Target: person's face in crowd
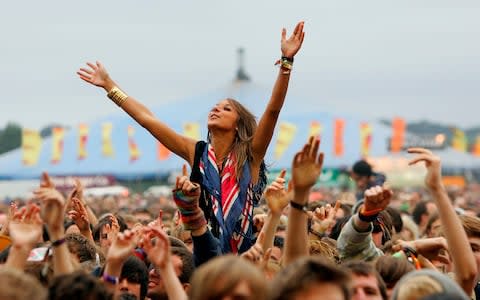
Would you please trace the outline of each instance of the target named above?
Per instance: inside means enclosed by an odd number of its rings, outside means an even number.
[[[166,295],[166,290],[162,279],[159,272],[154,268],[152,268],[149,272],[149,277],[148,290],[147,294]],[[177,255],[172,254],[171,259],[174,267],[175,273],[177,277],[181,275],[183,268],[183,263],[180,257]]]
[[[152,220],[150,214],[141,212],[138,212],[133,215],[137,218],[138,222],[144,225],[148,225]]]
[[[282,251],[279,247],[273,246],[272,249],[270,258],[275,261],[280,262],[282,257]]]
[[[356,174],[353,172],[351,172],[351,177],[352,179],[355,183],[358,189],[362,190],[367,188],[368,187],[369,177],[367,176],[363,176]]]
[[[193,252],[193,242],[192,238],[191,233],[189,230],[185,230],[183,231],[182,231],[179,238],[185,243],[188,248],[190,252]]]
[[[292,299],[297,300],[344,300],[344,296],[340,286],[332,283],[316,283],[311,285],[305,289],[295,294]]]
[[[136,299],[140,299],[141,289],[141,284],[139,283],[135,283],[129,282],[126,278],[122,278],[116,287],[115,294],[116,297],[119,297],[119,295],[126,293],[132,294],[136,296]]]
[[[434,221],[431,226],[430,230],[427,235],[430,238],[438,237],[441,236],[442,232],[441,224],[441,220],[439,219],[435,221]]]
[[[222,100],[213,107],[210,112],[208,116],[208,128],[211,129],[215,128],[223,130],[235,130],[237,122],[239,116],[237,112],[234,108],[232,104],[227,100]]]
[[[370,275],[366,276],[353,274],[352,278],[353,286],[353,293],[352,300],[382,300],[382,298],[380,290],[377,279],[374,275]]]
[[[477,269],[480,270],[480,238],[476,237],[469,237],[468,239],[475,258],[477,265]],[[477,273],[477,281],[480,281],[480,271],[478,272]]]

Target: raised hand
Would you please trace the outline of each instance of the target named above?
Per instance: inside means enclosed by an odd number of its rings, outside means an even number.
[[[266,201],[271,213],[275,215],[281,215],[284,209],[289,203],[289,201],[293,199],[293,186],[291,180],[288,186],[288,190],[285,190],[285,178],[286,170],[282,170],[279,175],[272,184],[267,187],[263,195]]]
[[[131,255],[137,244],[138,240],[138,235],[133,232],[129,230],[125,230],[123,233],[119,233],[108,250],[107,256],[107,260],[110,262],[122,263]]]
[[[111,80],[104,66],[98,61],[94,64],[90,62],[86,63],[88,67],[80,68],[77,73],[81,79],[93,85],[107,89],[109,84]]]
[[[41,216],[47,226],[49,232],[53,230],[58,231],[63,229],[65,200],[61,193],[56,190],[53,185],[50,179],[45,172],[40,186],[40,188],[34,191],[34,195],[40,200],[41,204]]]
[[[293,58],[300,48],[303,42],[305,33],[303,31],[304,26],[304,22],[302,21],[296,24],[296,26],[291,36],[287,39],[286,35],[287,33],[285,28],[282,29],[281,46],[282,55],[289,58]]]
[[[12,238],[12,242],[15,247],[24,248],[30,250],[33,248],[40,239],[42,234],[42,226],[43,222],[40,216],[40,207],[34,204],[29,204],[28,206],[24,207],[15,213],[12,220],[9,225],[10,238]]]
[[[175,190],[178,191],[182,191],[183,195],[184,195],[188,198],[193,201],[194,200],[198,201],[199,198],[201,193],[200,186],[196,183],[194,183],[190,181],[188,175],[187,166],[185,163],[182,168],[182,175],[181,177],[177,177],[176,182]]]
[[[245,252],[241,254],[241,257],[246,259],[260,266],[265,267],[268,262],[269,259],[271,254],[271,248],[267,249],[267,251],[263,252],[263,246],[264,238],[265,236],[263,232],[261,232],[258,237],[256,242],[250,249]]]
[[[315,184],[319,177],[322,169],[324,154],[323,152],[318,153],[319,149],[320,141],[318,138],[310,137],[309,142],[305,145],[301,151],[296,154],[293,160],[292,169],[292,179],[294,182],[294,187],[295,193],[300,192],[308,192],[311,187]]]
[[[364,194],[365,198],[362,211],[367,213],[378,213],[386,208],[389,204],[393,196],[392,190],[385,186],[384,187],[380,186],[376,186],[366,190]]]
[[[443,237],[434,238],[422,239],[411,241],[397,240],[392,248],[395,251],[400,251],[406,248],[410,248],[414,250],[419,254],[431,261],[434,260],[442,262],[447,264],[451,262],[448,255],[444,252],[448,250],[447,240]]]
[[[84,205],[78,198],[74,197],[71,201],[72,206],[71,204],[72,209],[68,213],[69,218],[71,218],[75,223],[82,233],[83,232],[87,231],[91,228],[89,228],[90,223],[89,223],[87,211]]]
[[[11,221],[12,221],[15,214],[17,213],[18,209],[16,202],[12,201],[10,204],[6,220],[2,227],[0,231],[0,235],[9,235],[9,225]]]
[[[170,241],[167,234],[158,226],[153,227],[149,227],[144,229],[143,237],[141,244],[143,248],[147,254],[149,259],[157,268],[161,269],[165,269],[168,263],[171,263],[171,249]]]
[[[337,212],[340,209],[341,203],[340,201],[336,201],[334,208],[329,204],[316,209],[312,214],[312,218],[313,224],[312,222],[311,228],[315,231],[322,234],[328,231],[330,231],[335,224],[336,220],[335,219]]]
[[[441,161],[439,157],[434,155],[431,151],[423,148],[411,148],[407,151],[413,154],[417,154],[417,156],[409,162],[409,165],[413,165],[420,162],[424,162],[427,169],[427,173],[425,179],[425,183],[427,187],[431,190],[435,190],[442,189],[443,187],[441,171]]]

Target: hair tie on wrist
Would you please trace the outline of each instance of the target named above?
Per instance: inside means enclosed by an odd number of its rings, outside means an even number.
[[[65,238],[61,238],[61,239],[56,240],[51,243],[52,247],[57,247],[65,243],[66,239]]]

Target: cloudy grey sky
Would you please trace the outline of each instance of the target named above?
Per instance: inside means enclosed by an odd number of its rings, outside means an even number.
[[[38,128],[54,121],[70,125],[92,120],[116,111],[116,107],[105,98],[103,92],[87,85],[76,78],[75,72],[85,61],[99,59],[107,66],[111,75],[130,93],[150,106],[215,89],[231,81],[236,67],[235,50],[239,45],[247,48],[247,71],[255,81],[267,87],[271,86],[275,76],[273,62],[279,55],[280,30],[284,26],[291,30],[297,20],[305,20],[306,37],[303,48],[297,57],[290,92],[304,97],[303,107],[311,105],[335,112],[353,113],[370,118],[386,118],[401,114],[409,120],[427,119],[464,126],[479,125],[480,101],[480,1],[407,0],[397,1],[372,0],[314,1],[246,0],[238,1],[88,0],[76,1],[54,0],[32,1],[3,1],[0,13],[0,127],[10,120],[32,127]]]

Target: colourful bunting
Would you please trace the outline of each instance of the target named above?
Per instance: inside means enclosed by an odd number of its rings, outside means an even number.
[[[101,131],[102,145],[102,155],[105,157],[111,157],[114,155],[114,151],[113,146],[111,135],[112,134],[113,124],[109,122],[107,122],[102,124],[101,128],[102,132]]]
[[[396,153],[401,151],[404,145],[405,137],[406,123],[404,119],[398,117],[393,119],[392,126],[392,131],[391,144],[390,149],[391,147],[391,152]]]
[[[42,139],[38,131],[35,130],[23,129],[22,134],[22,163],[27,166],[32,166],[37,165],[40,154],[42,146]]]
[[[79,133],[78,140],[78,159],[81,160],[85,159],[87,156],[87,145],[89,130],[89,128],[87,124],[80,124],[78,130],[78,135]]]
[[[128,144],[129,152],[130,162],[134,162],[134,161],[138,160],[141,154],[139,149],[134,139],[135,129],[133,126],[129,125],[127,129],[128,137]]]
[[[334,144],[333,142],[334,148],[333,147],[334,156],[338,157],[343,156],[344,152],[344,137],[345,121],[342,119],[335,119],[334,124],[334,136],[333,134],[334,140]]]
[[[365,158],[369,157],[371,148],[372,140],[372,128],[370,124],[363,121],[360,125],[360,147],[361,155],[364,159]]]
[[[289,123],[285,122],[281,122],[283,123],[280,123],[278,128],[279,128],[277,136],[277,140],[276,145],[274,151],[274,155],[275,159],[280,159],[288,148],[292,142],[295,136],[297,129],[296,125]]]
[[[65,132],[64,128],[60,127],[56,127],[52,129],[52,153],[51,162],[52,164],[56,164],[60,162],[62,158],[63,154],[64,146],[64,140]]]

